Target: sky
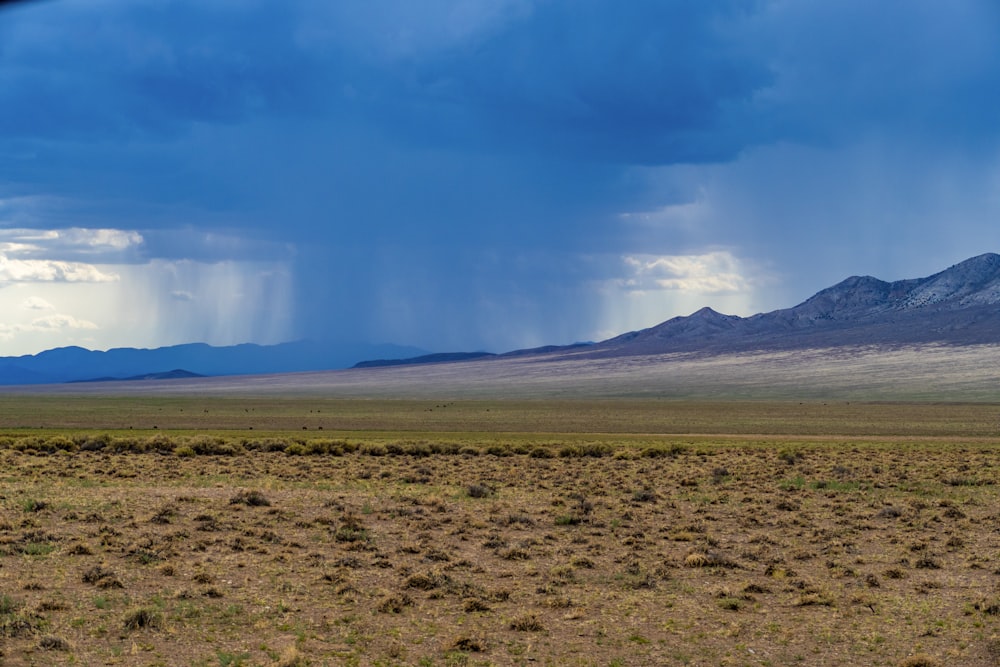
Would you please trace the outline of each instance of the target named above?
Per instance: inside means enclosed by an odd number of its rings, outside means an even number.
[[[220,345],[298,340],[391,342],[436,351],[512,349],[608,338],[708,306],[738,316],[788,307],[853,274],[892,280],[929,275],[971,256],[1000,250],[1000,9],[995,0],[743,0],[272,0],[48,0],[0,6],[0,355],[26,354],[69,344],[99,349],[205,342]]]

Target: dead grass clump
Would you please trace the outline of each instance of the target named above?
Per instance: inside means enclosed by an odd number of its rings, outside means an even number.
[[[154,629],[160,627],[162,620],[160,613],[154,609],[148,608],[139,608],[126,613],[123,619],[123,626],[126,631],[132,631],[145,628]]]
[[[93,551],[88,545],[81,543],[76,543],[67,549],[66,553],[69,555],[77,555],[84,556],[93,555]]]
[[[43,650],[57,651],[61,651],[65,652],[70,650],[70,645],[66,640],[56,636],[44,636],[39,642],[39,648]]]
[[[90,568],[83,573],[82,578],[83,583],[91,584],[103,589],[110,589],[123,588],[123,585],[114,571],[103,567],[99,565]]]
[[[718,551],[709,551],[707,552],[694,552],[688,555],[684,560],[684,566],[691,568],[711,567],[740,568],[739,564]]]
[[[334,534],[334,538],[337,542],[352,543],[360,543],[368,541],[368,532],[363,528],[355,527],[345,523],[340,526]]]
[[[404,583],[404,587],[428,591],[437,588],[447,581],[447,577],[439,573],[433,572],[421,574],[420,573],[409,576]]]
[[[635,591],[642,590],[651,590],[656,588],[657,584],[656,578],[652,573],[636,570],[632,570],[625,573],[622,577],[622,585],[625,590]]]
[[[484,597],[487,601],[494,602],[507,602],[510,598],[510,590],[498,589],[486,593]]]
[[[469,637],[462,637],[453,642],[451,649],[457,651],[468,653],[473,652],[481,652],[485,650],[485,644],[481,640]]]
[[[276,661],[272,663],[272,667],[306,667],[309,663],[306,657],[293,645],[285,649]]]
[[[530,527],[534,525],[534,520],[526,514],[522,512],[511,513],[504,517],[492,519],[494,522],[504,526],[512,526],[516,525],[524,527]]]
[[[517,547],[512,547],[512,548],[501,551],[498,555],[505,560],[517,561],[518,560],[529,560],[531,557],[530,553],[524,549]]]
[[[914,563],[914,567],[918,569],[940,569],[942,564],[929,555],[924,555]]]
[[[493,495],[494,492],[492,488],[485,484],[478,483],[469,485],[466,489],[466,492],[469,497],[478,499],[487,498]]]
[[[711,565],[711,561],[707,554],[695,552],[688,555],[684,560],[684,564],[686,567],[695,568],[707,567]]]
[[[254,490],[242,490],[232,497],[229,502],[230,505],[241,504],[253,507],[270,506],[270,501],[266,498],[262,492]]]
[[[488,612],[492,609],[483,601],[476,598],[470,598],[465,601],[463,608],[465,611],[470,613],[475,612]]]
[[[639,503],[650,502],[654,502],[657,498],[656,492],[651,489],[646,488],[637,490],[632,495],[632,500]]]
[[[171,523],[171,520],[179,515],[179,513],[176,508],[171,505],[167,505],[159,510],[150,520],[151,523],[162,525],[166,525]]]
[[[801,451],[792,449],[781,449],[778,454],[778,459],[790,466],[804,459],[804,455]]]
[[[6,595],[0,595],[0,637],[15,638],[30,636],[40,629],[43,619],[33,615],[22,612],[24,604]]]
[[[876,514],[876,518],[897,518],[902,515],[902,511],[895,507],[891,506],[886,506],[879,510]]]
[[[402,612],[405,608],[413,605],[413,600],[406,592],[398,595],[384,595],[382,600],[376,607],[377,611],[381,613],[387,613],[398,614]]]
[[[653,446],[647,447],[642,450],[641,456],[645,458],[674,458],[688,451],[688,446],[680,444],[672,444],[663,446]]]
[[[366,443],[359,448],[359,452],[364,455],[377,457],[386,456],[389,454],[388,448],[384,445],[379,443]]]
[[[756,594],[768,594],[772,591],[767,587],[755,583],[751,583],[746,585],[743,589],[743,594],[748,596]]]
[[[962,519],[966,518],[966,514],[959,509],[953,506],[948,506],[942,514],[945,518],[954,519]]]
[[[916,654],[905,659],[900,663],[900,667],[939,667],[941,663],[930,655],[923,653]]]
[[[737,598],[729,597],[722,597],[717,602],[718,608],[728,611],[739,611],[743,605],[743,601]]]
[[[798,607],[813,606],[825,606],[830,607],[834,606],[833,600],[829,595],[819,592],[810,592],[802,595],[794,602],[794,606]]]
[[[982,601],[974,603],[974,607],[977,611],[981,611],[989,615],[995,616],[1000,615],[1000,602],[994,601],[992,602]]]
[[[512,620],[509,624],[510,630],[525,632],[536,632],[544,630],[544,626],[535,614],[530,614]]]

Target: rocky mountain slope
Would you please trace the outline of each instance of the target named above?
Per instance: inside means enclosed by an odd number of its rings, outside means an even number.
[[[719,313],[706,307],[689,316],[674,318],[648,329],[624,334],[593,346],[587,353],[602,356],[694,351],[712,353],[753,350],[773,350],[856,345],[899,345],[936,342],[959,345],[1000,343],[1000,255],[989,253],[972,258],[926,278],[887,282],[868,276],[852,277],[821,291],[797,306],[743,318]]]

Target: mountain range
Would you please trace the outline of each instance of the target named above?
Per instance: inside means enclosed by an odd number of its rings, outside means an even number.
[[[185,377],[262,374],[346,368],[363,359],[375,356],[412,356],[426,353],[418,348],[387,344],[381,345],[351,344],[332,345],[313,341],[300,341],[271,345],[246,344],[218,347],[197,343],[149,349],[119,348],[103,351],[93,351],[78,347],[66,347],[49,350],[33,355],[0,358],[0,384],[14,385],[149,379],[176,379]]]
[[[888,282],[869,276],[853,276],[819,292],[798,306],[745,317],[723,314],[706,307],[690,315],[672,318],[655,326],[588,345],[551,346],[496,355],[480,353],[423,356],[409,359],[368,361],[357,364],[357,368],[379,366],[462,361],[472,358],[517,356],[566,353],[576,359],[658,355],[683,352],[716,355],[752,351],[770,351],[861,346],[895,346],[934,343],[969,345],[1000,343],[1000,255],[988,253],[967,260],[929,277]]]
[[[887,282],[868,276],[852,276],[793,307],[745,317],[722,314],[708,308],[642,330],[626,333],[601,342],[537,348],[504,353],[460,352],[430,354],[416,348],[391,345],[334,345],[305,341],[268,346],[249,344],[226,347],[193,344],[151,349],[118,348],[102,352],[75,347],[59,348],[34,355],[0,358],[0,384],[15,385],[125,379],[167,379],[173,381],[200,376],[269,374],[354,368],[363,373],[393,366],[420,366],[487,363],[492,360],[538,360],[548,362],[571,358],[575,363],[620,358],[639,358],[680,353],[708,358],[750,352],[784,352],[809,349],[858,348],[888,349],[925,344],[964,346],[1000,344],[1000,255],[989,253],[974,257],[928,277]]]
[[[887,282],[868,276],[853,276],[821,291],[797,306],[746,317],[724,315],[706,307],[689,316],[673,318],[651,328],[624,334],[595,345],[591,352],[598,355],[633,355],[678,352],[726,353],[754,350],[793,350],[865,345],[890,346],[936,343],[955,345],[974,345],[1000,342],[1000,255],[989,253],[969,259],[928,277]]]

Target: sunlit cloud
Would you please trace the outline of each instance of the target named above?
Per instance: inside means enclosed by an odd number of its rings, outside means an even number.
[[[92,322],[74,317],[70,315],[60,314],[55,314],[43,317],[32,320],[31,327],[34,330],[78,329],[98,329],[98,326]]]
[[[9,257],[40,259],[71,259],[83,256],[98,256],[105,261],[123,257],[126,252],[139,248],[144,242],[143,236],[137,231],[105,228],[100,229],[78,228],[56,229],[0,229],[0,250]]]
[[[38,282],[111,282],[119,280],[118,274],[103,271],[96,266],[86,263],[51,260],[30,260],[10,259],[4,255],[0,255],[0,285],[7,283]]]
[[[95,330],[99,329],[98,325],[90,321],[65,314],[54,314],[36,318],[27,323],[5,324],[0,324],[0,340],[9,341],[20,335],[36,335],[61,332],[72,330]]]
[[[713,250],[706,252],[681,255],[631,254],[618,259],[617,275],[595,283],[595,298],[602,304],[601,315],[591,337],[595,340],[605,339],[625,332],[653,326],[678,315],[686,315],[706,306],[727,314],[746,316],[759,312],[762,295],[766,295],[777,278],[766,267],[741,257],[731,250]]]
[[[748,291],[754,286],[754,279],[746,274],[739,260],[727,251],[717,251],[699,255],[663,256],[625,256],[622,261],[628,274],[618,280],[618,285],[629,291],[672,290],[705,294],[733,294]]]
[[[45,310],[55,310],[54,306],[43,298],[35,296],[27,298],[21,305],[21,308],[28,310],[44,311]]]

